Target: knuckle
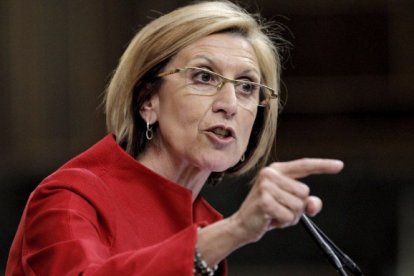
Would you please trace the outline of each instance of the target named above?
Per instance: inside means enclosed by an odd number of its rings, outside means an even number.
[[[301,184],[300,187],[301,187],[300,190],[301,188],[301,193],[304,197],[308,197],[310,193],[310,189],[308,185],[304,184]]]
[[[264,168],[259,172],[259,176],[263,178],[270,178],[277,177],[279,174],[279,172],[273,168],[269,166]]]
[[[295,213],[298,214],[302,212],[304,212],[302,211],[306,208],[306,204],[305,202],[301,200],[297,200],[292,208]]]
[[[312,160],[311,158],[303,157],[305,158],[301,158],[300,161],[302,167],[306,169],[310,168],[312,165]]]
[[[267,193],[271,185],[271,183],[270,182],[266,180],[262,180],[261,182],[260,180],[258,184],[257,182],[258,189],[261,194],[263,194]]]
[[[280,220],[280,222],[283,228],[292,225],[292,224],[295,220],[295,215],[291,212],[287,212]]]
[[[260,170],[259,175],[259,179],[268,179],[272,181],[272,182],[276,181],[280,181],[282,177],[282,173],[278,170],[272,167],[269,167],[269,166]]]
[[[283,173],[286,169],[287,167],[287,163],[285,162],[274,162],[270,164],[266,167],[268,168],[275,172],[279,173]]]
[[[269,164],[269,167],[271,167],[275,169],[279,168],[279,167],[281,163],[282,162],[273,162]]]
[[[259,206],[261,210],[267,213],[269,213],[272,209],[272,201],[271,197],[267,194],[262,194],[262,196],[260,198]]]

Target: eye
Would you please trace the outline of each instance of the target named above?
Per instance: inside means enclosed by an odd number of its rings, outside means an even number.
[[[200,69],[193,69],[192,76],[192,81],[193,79],[194,83],[205,84],[216,85],[217,83],[217,76],[216,76],[212,73],[206,70]]]
[[[253,83],[240,81],[237,85],[237,92],[238,92],[246,96],[249,96],[254,94],[259,90],[259,86]]]

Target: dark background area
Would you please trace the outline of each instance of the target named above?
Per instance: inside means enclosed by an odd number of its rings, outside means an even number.
[[[265,19],[282,22],[288,28],[282,35],[294,45],[284,64],[283,80],[288,100],[279,118],[276,161],[305,157],[326,157],[339,158],[345,162],[345,170],[337,176],[316,176],[305,179],[314,193],[324,199],[324,210],[314,220],[340,247],[358,263],[367,275],[411,275],[414,270],[414,178],[413,174],[414,144],[414,15],[414,1],[405,0],[339,0],[335,1],[258,0],[242,1],[249,11],[261,13]],[[107,0],[85,1],[25,1],[3,0],[0,4],[0,166],[0,272],[3,273],[7,255],[28,195],[40,180],[73,156],[87,148],[105,135],[104,115],[100,106],[103,91],[110,75],[127,44],[138,28],[156,16],[188,2],[184,1],[115,1]],[[337,275],[300,225],[269,233],[261,242],[244,247],[229,257],[230,275]],[[218,187],[207,187],[203,193],[217,209],[227,215],[235,212],[248,191],[248,178],[228,180]]]

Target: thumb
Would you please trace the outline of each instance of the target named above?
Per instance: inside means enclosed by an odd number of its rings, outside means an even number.
[[[307,215],[312,216],[312,217],[318,214],[321,210],[323,205],[322,201],[319,197],[313,196],[309,196],[307,200],[306,205],[305,211]]]

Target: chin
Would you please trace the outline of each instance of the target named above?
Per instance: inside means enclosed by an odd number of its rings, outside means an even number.
[[[226,158],[214,158],[214,160],[205,160],[204,167],[210,171],[213,172],[221,172],[225,171],[230,168],[234,166],[238,163],[239,160],[226,160]]]

